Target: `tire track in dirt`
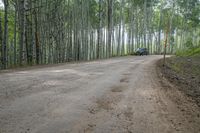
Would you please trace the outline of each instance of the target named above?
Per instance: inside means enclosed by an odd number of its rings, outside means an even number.
[[[133,126],[133,120],[134,112],[132,107],[128,106],[124,108],[120,108],[118,104],[120,103],[122,99],[124,99],[127,92],[125,91],[129,89],[129,85],[130,79],[133,73],[132,72],[139,67],[139,64],[137,64],[133,66],[128,67],[130,68],[125,72],[120,75],[122,76],[117,84],[117,85],[112,86],[110,87],[110,91],[108,92],[100,98],[96,100],[96,106],[94,106],[88,109],[90,114],[88,118],[92,121],[83,128],[87,130],[84,130],[85,133],[96,132],[96,128],[97,129],[101,127],[102,129],[98,130],[100,131],[103,130],[102,122],[105,121],[109,121],[109,118],[114,119],[115,123],[110,124],[110,128],[108,131],[104,131],[107,132],[114,131],[118,129],[119,129],[118,133],[119,131],[131,133],[131,129],[130,128],[132,124]],[[119,124],[120,122],[120,126]]]
[[[111,86],[108,92],[107,92],[101,97],[95,100],[95,105],[92,106],[88,108],[88,115],[86,119],[82,119],[79,123],[81,123],[78,127],[76,126],[71,130],[76,132],[76,131],[80,132],[83,130],[84,133],[90,133],[95,131],[98,127],[98,125],[100,125],[109,118],[117,119],[121,120],[120,116],[123,115],[123,116],[127,121],[131,121],[130,119],[133,114],[132,108],[128,108],[127,110],[123,112],[119,111],[116,110],[118,103],[124,98],[124,94],[123,94],[128,88],[129,79],[131,74],[132,73],[124,73],[123,75],[122,73],[122,78],[120,79],[118,84],[116,85]],[[115,128],[117,127],[112,127]]]

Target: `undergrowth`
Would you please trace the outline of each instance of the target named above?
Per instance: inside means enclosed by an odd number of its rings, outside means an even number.
[[[185,50],[178,50],[176,53],[177,56],[200,56],[200,46],[198,47],[196,47]]]

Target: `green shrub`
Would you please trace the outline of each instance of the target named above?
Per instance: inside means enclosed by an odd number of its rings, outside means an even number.
[[[194,48],[193,47],[192,38],[190,37],[191,38],[187,38],[187,40],[185,44],[186,47],[190,49]]]
[[[193,56],[200,55],[200,46],[198,47],[190,48],[186,50],[178,50],[176,53],[177,56]]]

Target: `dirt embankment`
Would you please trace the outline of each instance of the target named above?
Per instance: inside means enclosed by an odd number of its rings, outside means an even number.
[[[178,90],[182,92],[186,95],[191,99],[200,107],[200,56],[197,56],[193,57],[175,57],[167,58],[165,67],[163,67],[163,63],[161,59],[158,63],[159,72],[160,71],[162,76],[164,77],[170,82],[178,88]]]

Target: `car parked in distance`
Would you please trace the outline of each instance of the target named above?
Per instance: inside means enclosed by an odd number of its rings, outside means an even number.
[[[138,48],[136,51],[136,55],[140,55],[141,56],[146,55],[150,54],[149,53],[147,48]]]

